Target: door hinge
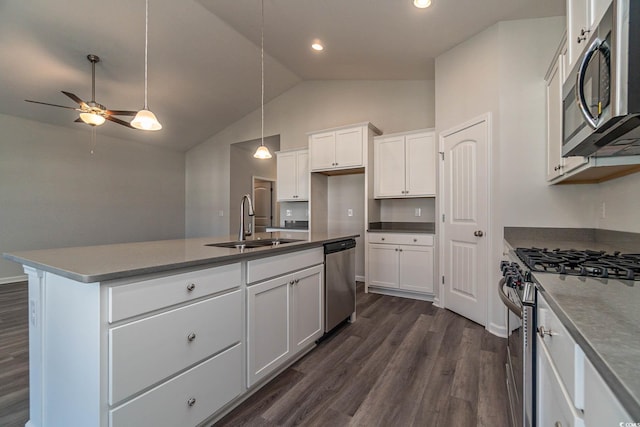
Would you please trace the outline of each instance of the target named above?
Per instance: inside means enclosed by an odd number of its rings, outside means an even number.
[[[445,153],[443,152],[439,152],[440,156],[441,156],[441,160],[443,160],[444,162],[445,157]]]
[[[442,214],[442,221],[444,224],[445,220],[445,214]]]
[[[445,284],[445,276],[442,276],[442,284]]]

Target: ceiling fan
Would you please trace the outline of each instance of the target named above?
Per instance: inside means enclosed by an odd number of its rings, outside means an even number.
[[[90,54],[86,57],[92,65],[92,94],[91,101],[85,102],[76,95],[70,92],[62,91],[61,92],[77,103],[80,107],[78,108],[30,100],[24,100],[28,102],[75,110],[80,112],[79,117],[74,121],[85,123],[91,126],[97,126],[102,124],[107,120],[130,128],[135,129],[131,124],[114,116],[134,116],[138,113],[136,111],[116,110],[110,110],[95,101],[95,64],[101,60],[97,55]]]

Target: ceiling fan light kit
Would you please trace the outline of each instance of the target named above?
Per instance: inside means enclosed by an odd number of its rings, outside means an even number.
[[[139,111],[131,122],[131,126],[137,129],[154,131],[162,129],[162,126],[156,117],[154,113],[149,110],[147,101],[148,95],[148,0],[145,0],[145,96],[143,109]]]
[[[261,143],[252,157],[259,159],[269,159],[273,157],[269,150],[264,144],[264,0],[261,0]]]
[[[94,126],[98,126],[103,124],[106,120],[104,117],[98,114],[94,113],[87,112],[83,112],[79,114],[80,119],[85,123]]]

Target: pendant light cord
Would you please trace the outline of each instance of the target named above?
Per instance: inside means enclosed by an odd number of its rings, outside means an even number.
[[[147,67],[148,57],[148,0],[146,0],[145,5],[145,89],[144,110],[148,110],[147,100],[148,74],[147,70],[148,66]]]
[[[264,0],[261,0],[261,145],[264,146]]]

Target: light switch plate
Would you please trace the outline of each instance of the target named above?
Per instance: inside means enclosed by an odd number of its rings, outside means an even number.
[[[353,209],[349,208],[347,211],[347,215],[350,217],[354,216],[353,215]]]

